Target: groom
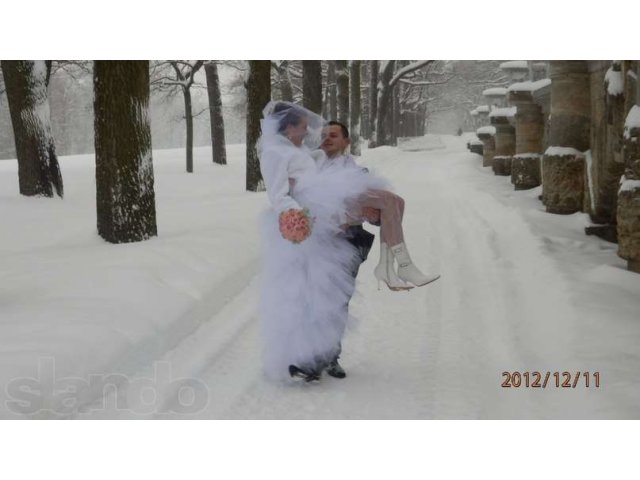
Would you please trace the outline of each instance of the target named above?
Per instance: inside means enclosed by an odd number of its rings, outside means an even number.
[[[331,120],[323,130],[321,148],[325,154],[317,158],[316,163],[319,171],[329,168],[357,168],[354,158],[346,151],[350,143],[349,133],[347,127],[341,123]],[[374,240],[375,236],[364,229],[361,224],[348,227],[345,233],[345,237],[357,250],[352,273],[354,283],[361,263],[366,260]],[[326,369],[328,375],[338,378],[346,378],[346,373],[337,361],[341,352],[341,345],[339,345],[337,354]],[[372,208],[364,208],[363,213],[368,221],[375,225],[379,226],[380,216],[380,211]],[[344,307],[346,316],[348,314],[348,302]]]

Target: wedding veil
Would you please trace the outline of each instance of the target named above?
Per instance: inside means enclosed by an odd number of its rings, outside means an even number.
[[[302,144],[311,150],[315,150],[319,148],[322,141],[322,129],[326,125],[326,121],[319,115],[301,106],[290,102],[282,101],[270,101],[263,110],[263,117],[261,120],[261,135],[258,147],[259,151],[273,142],[280,142],[284,136],[283,132],[288,124],[297,124],[303,117],[307,122],[307,132]]]

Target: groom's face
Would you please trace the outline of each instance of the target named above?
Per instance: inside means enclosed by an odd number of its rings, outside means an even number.
[[[322,150],[326,153],[329,158],[333,157],[342,153],[349,143],[349,139],[344,137],[340,125],[329,125],[323,129],[322,136],[323,140],[321,146]]]

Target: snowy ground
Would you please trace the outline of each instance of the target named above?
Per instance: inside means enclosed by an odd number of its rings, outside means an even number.
[[[349,375],[344,381],[325,377],[319,385],[279,386],[267,383],[261,376],[257,300],[260,268],[256,216],[267,204],[266,194],[244,193],[244,147],[230,146],[228,167],[212,165],[208,148],[195,150],[195,175],[185,174],[183,150],[154,151],[159,237],[139,244],[109,245],[95,234],[95,186],[92,156],[63,157],[61,166],[65,182],[65,200],[31,199],[19,196],[15,161],[0,161],[0,215],[3,220],[0,269],[0,418],[456,418],[640,418],[640,314],[640,276],[626,271],[614,245],[583,233],[586,215],[556,216],[545,213],[537,197],[541,189],[515,193],[508,179],[481,167],[481,158],[466,151],[466,137],[427,137],[423,151],[403,151],[388,147],[364,151],[361,163],[390,178],[407,203],[404,231],[415,262],[424,270],[443,274],[436,284],[406,292],[378,291],[372,272],[377,260],[377,244],[361,271],[352,311],[361,321],[345,338],[342,362]],[[524,388],[502,388],[503,372],[600,372],[600,388],[584,387],[584,379],[574,388]]]

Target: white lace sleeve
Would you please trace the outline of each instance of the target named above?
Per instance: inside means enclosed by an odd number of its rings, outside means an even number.
[[[291,208],[296,209],[301,209],[300,205],[290,196],[290,188],[288,170],[287,169],[290,159],[282,157],[281,153],[273,149],[265,149],[260,158],[260,167],[269,199],[274,209],[278,213]]]

